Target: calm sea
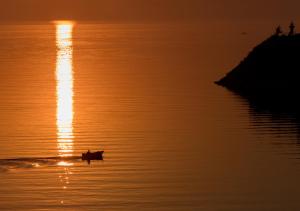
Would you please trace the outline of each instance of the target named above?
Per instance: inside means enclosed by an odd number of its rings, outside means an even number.
[[[0,210],[173,210],[235,211],[300,210],[300,165],[299,118],[288,114],[276,114],[252,106],[245,100],[222,88],[215,86],[213,82],[221,77],[242,59],[251,48],[269,34],[263,30],[259,33],[255,24],[244,25],[231,23],[163,24],[114,24],[58,22],[40,24],[0,24]],[[104,150],[104,160],[87,163],[75,157],[88,150]]]

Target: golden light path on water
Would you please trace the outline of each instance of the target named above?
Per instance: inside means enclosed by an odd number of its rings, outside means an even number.
[[[58,153],[60,157],[67,157],[73,155],[73,141],[74,137],[73,132],[73,114],[74,116],[73,107],[73,63],[73,48],[72,50],[73,45],[72,41],[73,23],[71,22],[56,22],[56,45],[57,49],[56,68],[56,87],[57,109],[56,114],[57,136],[57,143]],[[64,168],[64,172],[59,175],[59,179],[62,184],[62,189],[67,190],[69,182],[69,175],[73,174],[69,167],[73,165],[73,162],[62,161],[57,164]],[[60,204],[65,204],[66,197],[60,200]]]
[[[57,135],[58,153],[60,157],[65,157],[73,155],[73,112],[73,71],[73,66],[72,62],[73,52],[72,46],[73,46],[72,40],[73,24],[72,22],[56,22],[56,45],[57,49],[56,70],[56,86],[57,108],[56,115]],[[62,162],[61,164],[65,166]]]

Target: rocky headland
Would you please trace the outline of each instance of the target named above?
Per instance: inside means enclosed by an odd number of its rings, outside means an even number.
[[[299,109],[300,112],[300,34],[294,33],[294,25],[291,24],[289,34],[282,34],[280,27],[277,28],[275,33],[253,49],[246,58],[224,77],[214,83],[224,87],[225,87],[250,100],[265,104],[268,104],[280,108]]]

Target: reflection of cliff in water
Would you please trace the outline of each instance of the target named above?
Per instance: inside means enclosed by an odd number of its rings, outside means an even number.
[[[294,109],[290,110],[280,108],[277,106],[273,106],[262,101],[247,98],[243,97],[243,99],[247,100],[249,104],[250,128],[254,130],[256,134],[274,146],[279,153],[288,154],[293,158],[300,159],[300,110],[296,111]]]
[[[256,126],[260,126],[260,123],[263,124],[267,124],[268,128],[274,132],[274,133],[283,134],[294,134],[300,135],[300,113],[294,112],[296,111],[290,112],[286,110],[285,111],[281,111],[276,108],[273,109],[261,104],[259,102],[249,101],[249,106],[250,116],[253,117],[253,122],[259,124]],[[262,129],[265,126],[261,125]]]

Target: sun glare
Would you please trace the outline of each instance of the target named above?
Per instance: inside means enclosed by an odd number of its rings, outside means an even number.
[[[57,120],[57,136],[59,156],[63,157],[68,156],[72,156],[73,150],[73,94],[73,69],[72,58],[73,54],[72,45],[73,45],[72,40],[73,25],[72,22],[56,22],[56,43],[57,49],[56,72],[56,77],[57,85],[56,89],[57,103],[56,122]]]

